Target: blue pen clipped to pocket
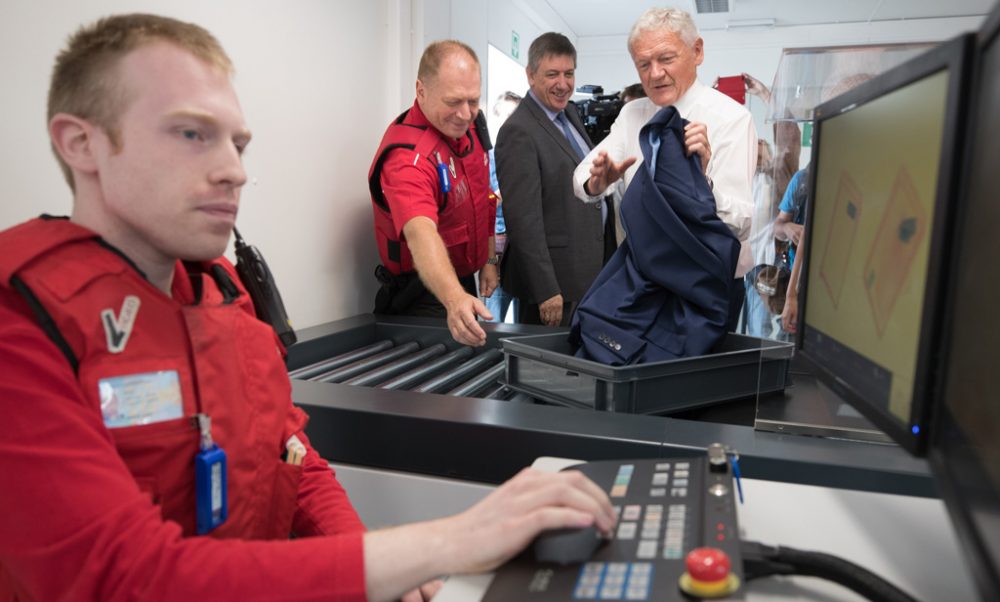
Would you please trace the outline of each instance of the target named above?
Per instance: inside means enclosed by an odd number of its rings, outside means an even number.
[[[437,163],[436,165],[439,178],[441,185],[442,193],[446,194],[451,191],[450,179],[448,173],[448,166],[442,161],[439,153],[435,153],[437,159]]]

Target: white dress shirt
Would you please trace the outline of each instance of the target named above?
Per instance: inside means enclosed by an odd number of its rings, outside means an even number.
[[[741,253],[735,276],[740,279],[752,266],[753,260],[747,243],[750,233],[753,208],[751,185],[756,163],[757,135],[750,112],[732,99],[718,91],[696,81],[674,105],[681,117],[691,122],[700,122],[706,125],[712,155],[707,167],[707,175],[712,180],[718,215],[741,241]],[[609,134],[583,159],[574,172],[574,191],[577,197],[589,203],[597,202],[607,194],[614,195],[616,212],[620,215],[620,202],[625,190],[642,162],[638,131],[662,108],[656,105],[648,98],[640,98],[625,105],[612,126]],[[620,162],[629,157],[636,157],[637,161],[626,172],[624,177],[598,196],[590,196],[584,192],[584,183],[589,179],[592,162],[601,151],[606,151],[611,161]],[[619,218],[616,222],[618,243],[624,240],[624,232]]]

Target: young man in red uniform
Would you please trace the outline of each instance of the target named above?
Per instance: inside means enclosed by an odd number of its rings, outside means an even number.
[[[50,90],[48,134],[74,195],[72,217],[35,219],[0,233],[0,412],[4,417],[0,456],[0,600],[251,599],[419,600],[432,594],[436,575],[490,570],[517,552],[543,529],[594,524],[609,531],[615,519],[606,495],[581,475],[523,472],[459,516],[367,533],[330,469],[311,447],[303,431],[307,416],[292,405],[280,344],[268,326],[259,321],[230,264],[220,256],[229,241],[246,177],[240,157],[251,137],[230,81],[231,62],[212,35],[197,26],[147,14],[106,18],[77,32],[58,58]],[[196,462],[207,466],[207,490],[196,476]]]
[[[376,272],[383,285],[376,298],[375,313],[446,317],[453,338],[464,345],[485,345],[486,336],[476,317],[493,318],[476,294],[474,273],[479,272],[479,294],[488,298],[498,285],[494,235],[496,202],[489,185],[489,158],[478,137],[485,134],[473,125],[479,112],[480,86],[480,65],[473,50],[459,41],[437,41],[426,48],[419,64],[415,103],[388,127],[369,171],[369,185],[372,196],[376,238],[382,263]]]

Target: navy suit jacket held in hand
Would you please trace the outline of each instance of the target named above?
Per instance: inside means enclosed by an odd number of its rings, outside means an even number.
[[[627,237],[581,301],[572,321],[570,339],[579,349],[577,356],[611,365],[630,365],[706,354],[725,337],[731,288],[741,243],[717,216],[715,200],[697,155],[685,156],[684,129],[686,123],[672,106],[660,110],[639,132],[643,161],[621,201],[621,221]]]

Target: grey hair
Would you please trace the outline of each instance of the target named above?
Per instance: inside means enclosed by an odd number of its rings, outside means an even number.
[[[575,67],[577,55],[576,49],[568,38],[564,35],[557,32],[546,32],[537,37],[532,43],[529,48],[528,59],[528,66],[531,72],[536,73],[541,62],[544,57],[549,55],[560,56],[571,56]]]
[[[679,36],[686,45],[692,48],[699,37],[699,33],[695,24],[689,13],[680,9],[668,8],[653,8],[645,11],[634,24],[630,31],[627,42],[630,52],[634,43],[642,32],[660,30],[665,29]]]
[[[523,98],[522,96],[514,92],[509,91],[505,91],[498,96],[495,101],[493,107],[492,112],[495,117],[500,117],[500,108],[503,103],[512,103],[516,105],[520,103]]]

